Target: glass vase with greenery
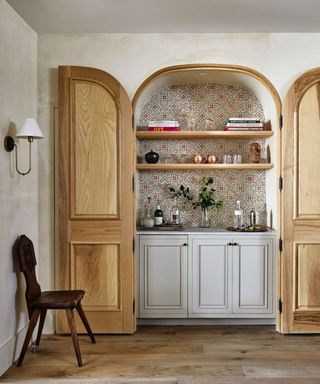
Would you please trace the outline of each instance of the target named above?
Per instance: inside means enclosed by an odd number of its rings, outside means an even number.
[[[209,227],[211,226],[208,213],[209,208],[223,208],[223,201],[216,198],[216,191],[213,187],[213,178],[209,177],[202,177],[200,187],[197,193],[192,193],[189,187],[182,185],[178,188],[170,186],[169,190],[173,198],[178,198],[182,199],[186,202],[191,204],[194,209],[200,208],[202,213],[201,227]]]

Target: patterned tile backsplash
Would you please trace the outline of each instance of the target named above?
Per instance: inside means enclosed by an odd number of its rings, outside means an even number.
[[[231,85],[210,83],[202,85],[197,84],[173,86],[160,89],[149,98],[143,108],[137,129],[146,131],[149,120],[178,120],[182,130],[223,130],[229,117],[256,117],[264,121],[264,113],[260,101],[252,94],[248,90]],[[213,177],[213,185],[216,190],[217,198],[224,200],[224,208],[219,210],[213,209],[209,211],[212,225],[224,227],[232,225],[236,200],[241,200],[246,222],[250,211],[254,207],[262,216],[266,202],[265,187],[265,171],[255,171],[251,170],[239,171],[235,170],[159,171],[139,171],[139,181],[137,199],[138,221],[142,217],[149,195],[154,207],[159,203],[164,213],[165,219],[169,219],[170,210],[173,205],[173,201],[168,190],[170,186],[178,187],[182,184],[189,187],[194,193],[198,190],[201,179],[205,176]],[[214,154],[220,163],[224,154],[240,154],[243,162],[247,162],[248,157],[249,143],[258,142],[261,147],[261,156],[263,160],[266,155],[265,140],[225,140],[221,139],[207,140],[137,140],[137,162],[144,162],[144,155],[151,150],[160,154],[160,163],[191,162],[192,155],[197,154],[205,155]],[[180,201],[179,205],[182,212],[183,223],[199,223],[201,215],[200,209],[196,210]]]

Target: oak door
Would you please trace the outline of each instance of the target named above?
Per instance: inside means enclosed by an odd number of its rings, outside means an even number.
[[[285,333],[312,332],[320,332],[320,68],[310,71],[298,78],[289,91],[285,106],[285,116],[283,134],[283,175],[284,179],[282,197],[283,243],[282,266],[282,284],[281,289],[282,293],[283,311],[281,317],[281,331]]]
[[[59,70],[59,260],[59,289],[84,289],[86,293],[82,303],[94,333],[131,333],[135,331],[134,301],[134,257],[133,253],[134,223],[134,198],[132,186],[133,170],[133,141],[131,104],[125,91],[116,79],[104,72],[95,68],[61,66]],[[69,332],[64,314],[58,314],[58,332]],[[83,330],[80,320],[77,324],[79,331]]]

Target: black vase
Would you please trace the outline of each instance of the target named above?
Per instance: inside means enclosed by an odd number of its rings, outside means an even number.
[[[153,164],[158,162],[159,160],[159,154],[155,152],[153,152],[152,150],[146,154],[145,157],[146,162],[149,163]]]

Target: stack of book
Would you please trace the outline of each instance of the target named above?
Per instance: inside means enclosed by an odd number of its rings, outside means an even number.
[[[264,130],[264,123],[260,119],[254,118],[243,118],[233,117],[229,119],[224,130],[227,131],[260,131]]]
[[[180,131],[179,121],[165,120],[155,120],[153,121],[149,121],[148,126],[148,131]]]

